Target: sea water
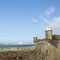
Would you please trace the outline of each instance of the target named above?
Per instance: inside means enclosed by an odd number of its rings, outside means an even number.
[[[4,45],[6,44],[0,44],[0,49],[9,48],[31,48],[35,46],[33,45],[18,45],[10,44]]]

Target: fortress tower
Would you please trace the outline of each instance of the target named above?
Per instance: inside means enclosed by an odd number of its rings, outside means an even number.
[[[48,27],[47,29],[46,27],[45,34],[45,38],[51,40],[52,38],[52,29]]]
[[[37,42],[38,41],[38,37],[36,36],[33,37],[34,42]]]

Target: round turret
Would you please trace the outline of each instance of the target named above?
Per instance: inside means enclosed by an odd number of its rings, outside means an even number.
[[[38,38],[35,34],[33,38],[34,39],[34,43],[36,43],[38,39]]]
[[[49,39],[51,40],[52,38],[52,29],[49,27],[45,29],[45,35],[46,37],[44,38]]]

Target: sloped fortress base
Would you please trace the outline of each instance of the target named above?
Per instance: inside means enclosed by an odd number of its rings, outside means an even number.
[[[43,60],[60,60],[60,41],[52,40],[54,41],[50,40],[52,41],[41,41],[36,43],[35,46],[36,44],[35,50],[38,52],[35,54],[40,55],[40,59]],[[36,54],[39,53],[41,54]]]

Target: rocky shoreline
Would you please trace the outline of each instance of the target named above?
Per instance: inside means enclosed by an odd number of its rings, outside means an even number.
[[[25,51],[34,50],[33,46],[32,48],[8,48],[0,49],[0,51]]]
[[[0,60],[36,60],[35,55],[36,54],[35,49],[36,48],[10,48],[6,49],[0,49]],[[35,53],[34,55],[34,51]]]

